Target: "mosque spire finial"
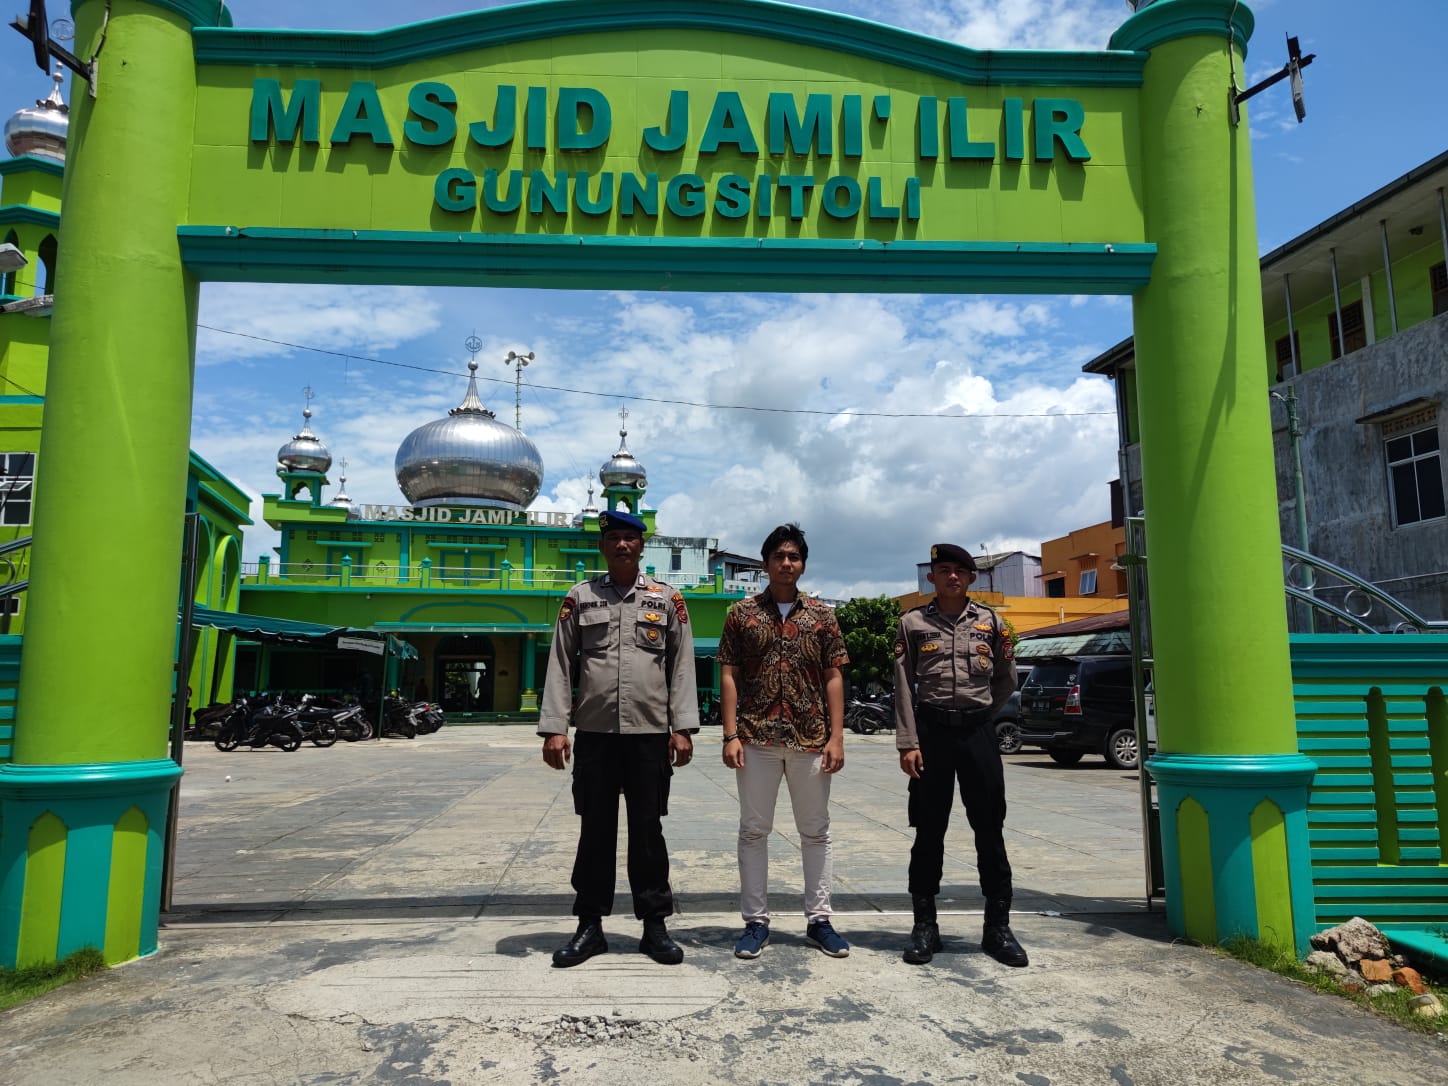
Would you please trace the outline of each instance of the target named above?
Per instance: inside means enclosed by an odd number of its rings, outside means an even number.
[[[462,403],[448,413],[451,416],[477,414],[491,419],[495,417],[494,413],[485,408],[478,393],[476,376],[478,365],[476,356],[483,344],[476,334],[470,334],[464,345],[472,353],[468,366],[470,375],[467,392]]]

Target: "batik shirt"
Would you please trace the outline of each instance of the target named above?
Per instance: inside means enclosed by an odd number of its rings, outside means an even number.
[[[738,668],[736,726],[741,740],[752,745],[778,745],[809,752],[821,750],[829,738],[830,725],[825,687],[828,669],[845,667],[850,662],[833,609],[822,603],[800,595],[783,618],[768,590],[734,605],[726,617],[719,645],[718,662]]]

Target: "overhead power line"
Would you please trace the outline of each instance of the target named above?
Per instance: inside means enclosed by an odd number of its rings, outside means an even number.
[[[1115,411],[994,412],[990,413],[889,412],[848,409],[816,409],[716,403],[624,393],[613,391],[605,392],[530,382],[529,386],[536,389],[589,397],[701,408],[710,410],[820,416],[901,419],[969,419],[1073,417],[1114,415]],[[468,375],[439,367],[381,359],[349,352],[316,347],[198,323],[197,327],[217,333],[307,352],[423,373],[460,377]],[[477,380],[498,384],[513,384],[512,380],[475,374]]]

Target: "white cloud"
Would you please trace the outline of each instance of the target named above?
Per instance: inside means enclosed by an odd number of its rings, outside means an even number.
[[[375,353],[394,349],[398,344],[437,327],[438,303],[421,287],[338,287],[322,285],[290,285],[283,289],[263,284],[217,284],[209,286],[202,300],[199,323],[227,330],[223,333],[204,328],[198,330],[197,359],[199,365],[281,356],[292,352],[291,343],[340,352]]]
[[[1054,49],[1059,50],[1104,49],[1112,33],[1131,14],[1125,5],[1108,0],[936,0],[927,4],[913,0],[876,0],[869,2],[833,1],[811,4],[894,25],[978,49]]]

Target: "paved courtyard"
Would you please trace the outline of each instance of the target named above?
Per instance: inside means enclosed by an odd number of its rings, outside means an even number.
[[[1032,753],[1008,759],[1008,838],[1017,880],[1016,931],[1033,958],[1029,969],[1007,970],[979,952],[980,909],[969,830],[960,816],[948,842],[943,952],[929,967],[906,966],[898,955],[910,923],[904,877],[910,838],[892,736],[851,737],[834,792],[837,926],[854,946],[848,959],[828,959],[803,942],[797,846],[784,800],[772,850],[774,941],[757,962],[737,962],[730,952],[739,927],[733,847],[736,814],[732,776],[719,762],[718,729],[701,736],[696,763],[676,774],[667,829],[681,911],[670,926],[687,953],[683,966],[660,967],[639,954],[625,885],[608,931],[611,952],[568,971],[551,968],[549,954],[572,930],[568,876],[576,828],[566,774],[547,770],[528,728],[447,728],[433,736],[298,751],[218,752],[204,743],[187,746],[173,903],[158,953],[5,1014],[0,1082],[17,1086],[68,1084],[523,1083],[1003,1083],[1048,1086],[1228,1083],[1387,1083],[1440,1081],[1447,1052],[1437,1043],[1209,951],[1171,940],[1160,911],[1146,908],[1135,775],[1106,769],[1098,759],[1068,770]]]

